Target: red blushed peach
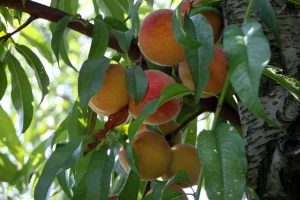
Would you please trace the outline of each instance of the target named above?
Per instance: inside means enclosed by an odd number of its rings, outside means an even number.
[[[101,87],[97,93],[92,97],[89,103],[90,108],[98,114],[106,116],[113,114],[128,104],[129,100],[129,96],[126,85],[125,67],[118,65],[110,65],[106,71],[104,76],[104,80]]]
[[[201,2],[201,0],[184,0],[182,5],[182,9],[181,13],[186,13],[184,12],[188,13],[190,11],[191,3],[193,7],[194,6]]]
[[[228,70],[228,65],[227,56],[225,52],[219,47],[215,46],[214,52],[214,56],[212,64],[207,68],[210,72],[210,77],[206,86],[205,91],[210,92],[208,93],[219,94],[222,90],[224,85]],[[180,78],[185,86],[193,90],[194,89],[194,85],[191,74],[190,73],[189,67],[186,61],[183,62],[179,64],[179,74]],[[211,97],[211,95],[202,93],[201,98]]]
[[[173,65],[177,65],[185,59],[184,54],[184,47],[178,44],[174,36],[172,28],[172,16],[174,11],[169,9],[161,9],[153,12],[147,15],[143,21],[140,30],[138,42],[141,51],[146,58],[152,62],[158,65],[164,66]]]
[[[166,74],[160,71],[156,70],[146,70],[145,73],[148,80],[148,86],[144,97],[136,106],[134,99],[130,98],[129,103],[129,112],[134,118],[138,117],[141,111],[148,102],[156,98],[159,98],[164,87],[168,85],[176,83],[173,78]],[[173,99],[168,101],[159,107],[157,108],[156,112],[148,116],[144,121],[145,124],[153,125],[157,125],[165,123],[169,121],[175,117],[180,111],[182,104],[182,98]]]

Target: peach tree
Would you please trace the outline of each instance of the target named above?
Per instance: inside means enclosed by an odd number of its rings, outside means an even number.
[[[208,199],[217,200],[240,199],[299,199],[299,171],[300,77],[300,59],[299,0],[280,1],[258,0],[186,0],[182,1],[124,0],[97,0],[81,2],[77,0],[51,0],[48,5],[29,0],[0,0],[0,170],[1,192],[6,199],[14,197],[32,197],[36,199],[135,199],[198,199],[205,189]],[[204,121],[209,123],[204,129],[198,125]]]

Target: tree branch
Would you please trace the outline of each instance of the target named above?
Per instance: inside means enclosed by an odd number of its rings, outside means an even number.
[[[24,7],[21,0],[1,0],[0,2],[0,6],[2,6],[21,11],[27,13],[31,16],[38,18],[47,20],[51,22],[57,23],[58,21],[69,14],[60,10],[31,1],[27,0]],[[79,22],[74,21],[76,22],[73,22],[69,23],[68,27],[73,30],[85,35],[89,37],[93,37],[93,24],[89,23],[85,27],[85,21]],[[129,57],[133,60],[138,60],[140,57],[141,53],[137,44],[137,40],[133,40],[129,52]],[[112,34],[110,32],[108,46],[113,49],[117,51],[122,52],[122,51],[118,44],[116,37]]]
[[[0,36],[0,40],[3,40],[5,42],[12,36],[16,33],[20,31],[26,27],[33,21],[37,18],[36,17],[31,15],[27,20],[27,21],[14,31],[5,35],[1,37]]]

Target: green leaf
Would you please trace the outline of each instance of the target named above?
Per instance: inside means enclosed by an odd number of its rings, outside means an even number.
[[[114,157],[113,150],[109,149],[107,145],[103,145],[96,151],[94,151],[90,161],[89,164],[87,172],[87,187],[88,189],[87,194],[87,198],[85,199],[108,199],[111,175],[114,164]]]
[[[67,37],[69,29],[68,29],[64,32],[64,36],[63,40],[60,45],[61,45],[60,47],[60,51],[59,51],[61,58],[67,66],[71,67],[75,72],[79,72],[78,71],[74,66],[70,60],[69,57],[69,45],[67,39]]]
[[[64,141],[68,140],[67,139],[67,134],[63,134],[66,132],[67,132],[70,119],[71,118],[70,115],[66,117],[65,120],[64,120],[60,123],[58,127],[53,134],[53,137],[51,143],[51,147],[52,147],[59,142]]]
[[[99,16],[97,16],[94,20],[93,38],[92,41],[90,51],[88,57],[89,59],[94,58],[98,58],[104,55],[108,46],[109,35],[109,31],[107,25],[101,20]]]
[[[173,176],[169,178],[164,189],[168,188],[167,187],[167,185],[171,185],[173,183],[186,183],[184,184],[189,185],[190,179],[189,181],[189,177],[188,175],[185,171],[179,170],[180,171],[176,171],[176,172]]]
[[[0,181],[7,182],[11,182],[16,174],[18,170],[17,169],[16,165],[12,163],[8,157],[9,156],[8,154],[4,154],[0,153]]]
[[[118,199],[120,200],[137,199],[138,194],[139,192],[140,178],[139,176],[134,170],[130,169],[128,174],[127,179],[124,186],[123,187],[119,195]]]
[[[169,100],[181,97],[192,93],[188,88],[181,84],[172,84],[163,88],[160,98],[157,98],[150,101],[145,105],[137,119],[130,124],[128,132],[128,137],[130,142],[132,142],[135,135],[135,134],[142,123],[147,116],[155,112],[158,107],[163,104]]]
[[[21,24],[22,16],[22,11],[21,11],[14,9],[9,9],[9,11],[11,15],[14,19],[18,20],[18,23]]]
[[[7,79],[4,66],[2,62],[0,60],[0,100],[1,100],[5,93],[7,86]]]
[[[257,0],[256,2],[255,0],[252,8],[253,12],[257,15],[259,19],[267,25],[267,27],[271,30],[274,35],[276,41],[279,47],[281,47],[280,35],[278,26],[277,25],[276,13],[275,12],[269,0]],[[249,1],[251,0],[247,0]]]
[[[0,14],[2,15],[6,22],[6,26],[7,25],[7,21],[13,28],[13,19],[8,9],[4,7],[0,7]]]
[[[297,5],[300,5],[300,0],[288,0],[288,1],[293,3]]]
[[[41,104],[43,100],[46,95],[48,94],[49,90],[48,91],[49,83],[49,79],[44,67],[41,61],[40,60],[33,51],[31,51],[28,47],[24,45],[20,45],[16,44],[15,46],[17,51],[25,58],[29,66],[34,70],[35,74],[39,87],[42,93],[42,97],[40,102]]]
[[[184,26],[192,37],[197,38],[202,44],[198,49],[190,50],[185,48],[185,55],[190,71],[193,81],[195,88],[195,103],[199,102],[202,92],[204,91],[208,81],[210,73],[207,69],[211,64],[213,60],[214,50],[214,46],[213,31],[211,26],[203,15],[198,14],[191,17],[192,21],[187,17],[185,17]]]
[[[135,4],[133,5],[129,4],[130,16],[129,14],[132,26],[131,30],[135,30],[134,33],[138,33],[139,27],[139,20],[138,11],[143,1],[141,0],[137,0]]]
[[[33,117],[33,98],[31,86],[24,70],[21,66],[19,62],[13,55],[8,52],[7,51],[6,58],[6,62],[10,71],[12,80],[11,81],[12,87],[11,96],[13,104],[18,113],[20,130],[21,130],[23,134],[28,128],[29,127]]]
[[[60,186],[64,192],[65,195],[70,199],[72,199],[72,192],[69,180],[69,176],[67,172],[68,171],[63,171],[59,173],[58,173],[56,177],[58,182]]]
[[[269,66],[264,70],[263,74],[267,76],[275,81],[285,88],[288,91],[299,101],[300,101],[300,81],[294,78],[290,78],[280,74],[275,73],[280,69],[270,66]]]
[[[185,129],[183,133],[184,138],[183,143],[186,144],[190,144],[194,146],[195,146],[196,142],[197,134],[197,122],[198,122],[197,118],[195,119],[188,124],[188,125]]]
[[[132,29],[129,30],[124,32],[112,29],[111,31],[113,35],[117,38],[118,43],[122,51],[127,54],[130,47],[133,36],[134,33]]]
[[[81,200],[86,199],[87,192],[86,177],[86,173],[84,173],[84,174],[78,183],[75,189],[74,194],[72,200]]]
[[[229,25],[224,34],[224,51],[226,51],[228,55],[229,71],[230,80],[233,87],[242,102],[249,110],[269,123],[274,125],[280,128],[280,126],[270,119],[265,112],[259,98],[258,93],[260,79],[264,69],[269,61],[271,53],[268,41],[261,29],[261,25],[257,22],[251,19],[239,29],[239,25]]]
[[[180,45],[184,46],[184,48],[192,50],[195,49],[199,48],[201,45],[201,41],[197,40],[198,39],[194,37],[194,39],[190,33],[185,28],[181,26],[182,18],[182,12],[181,14],[182,6],[182,1],[178,6],[173,14],[172,19],[172,27],[174,36],[176,40]],[[189,18],[186,14],[184,17],[184,24],[186,23],[186,19]]]
[[[34,198],[37,199],[47,199],[47,196],[48,190],[57,174],[70,168],[74,166],[77,162],[79,158],[81,150],[81,148],[83,137],[80,137],[75,139],[71,141],[66,145],[60,148],[56,149],[50,157],[45,165],[34,191]]]
[[[118,174],[114,180],[113,179],[112,185],[110,189],[110,194],[119,194],[121,192],[122,188],[126,181],[127,177],[126,178],[127,174],[126,175],[126,176],[122,174]]]
[[[19,140],[15,130],[14,127],[14,126],[10,118],[7,114],[2,108],[0,105],[0,124],[4,125],[6,126],[1,126],[0,135],[0,141],[8,148],[12,155],[14,155],[17,160],[21,163],[25,162],[24,161],[24,150]]]
[[[51,47],[57,59],[58,64],[59,62],[59,57],[61,46],[65,41],[64,42],[65,37],[64,36],[64,32],[66,28],[69,23],[73,18],[73,16],[71,15],[67,15],[58,21],[55,29],[53,33],[52,39],[51,42]]]
[[[104,19],[104,20],[109,27],[116,30],[120,31],[125,32],[129,30],[125,24],[121,21],[111,16],[106,16]]]
[[[144,72],[140,66],[136,66],[132,68],[126,68],[126,84],[128,92],[131,98],[133,98],[135,101],[136,106],[144,97],[148,86],[148,81],[147,77]]]
[[[124,14],[127,13],[128,13],[128,1],[126,0],[95,0],[95,1],[97,5],[105,15],[106,16],[111,16],[115,17],[119,20],[123,21],[125,19]]]
[[[58,9],[62,10],[70,14],[74,15],[77,13],[79,2],[78,4],[78,0],[71,0],[73,1],[67,0],[59,0],[58,7]]]
[[[245,153],[243,140],[235,129],[227,124],[223,123],[218,125],[215,131],[207,131],[205,130],[200,133],[197,139],[197,149],[201,165],[204,171],[205,189],[209,199],[219,200],[240,199],[242,198],[246,182],[247,162]]]
[[[85,136],[89,134],[91,124],[91,120],[93,120],[93,111],[89,108],[85,117],[83,114],[82,110],[79,105],[79,101],[77,99],[73,106],[71,117],[68,126],[68,135],[69,139],[75,138],[79,136]]]
[[[99,90],[104,80],[104,76],[105,72],[108,68],[110,63],[109,59],[103,56],[102,57],[91,59],[86,60],[83,64],[81,68],[79,73],[78,84],[78,92],[80,100],[80,105],[83,111],[84,116],[85,115],[88,107],[88,104],[92,96],[96,94]]]

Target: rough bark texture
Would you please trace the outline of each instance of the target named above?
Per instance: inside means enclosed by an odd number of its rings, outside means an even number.
[[[261,82],[260,94],[261,100],[266,112],[270,117],[283,125],[287,130],[287,135],[266,123],[265,121],[255,116],[240,103],[239,110],[244,136],[245,146],[248,163],[248,170],[247,177],[248,181],[256,191],[261,199],[284,200],[293,200],[300,199],[300,171],[298,153],[299,155],[300,145],[299,138],[293,139],[295,135],[300,135],[300,107],[299,102],[292,97],[288,92],[279,85],[264,77]],[[293,4],[282,1],[272,1],[277,17],[279,28],[281,34],[282,50],[276,45],[273,34],[263,25],[263,29],[270,42],[272,56],[270,64],[274,66],[279,67],[283,70],[283,74],[289,77],[294,77],[300,80],[300,8]],[[230,24],[241,24],[243,20],[248,4],[248,0],[223,0],[222,4],[226,20]]]

